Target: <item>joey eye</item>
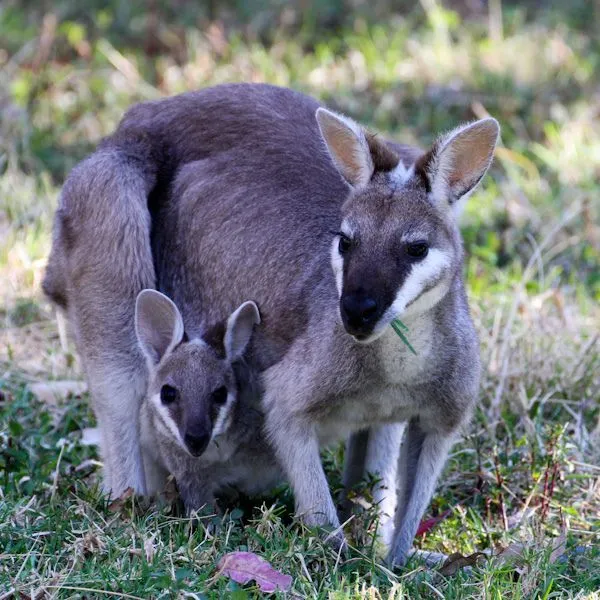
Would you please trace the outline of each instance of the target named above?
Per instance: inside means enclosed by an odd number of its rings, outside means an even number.
[[[167,405],[171,404],[177,399],[178,395],[178,391],[173,387],[169,385],[163,385],[160,391],[160,397],[162,404]]]
[[[212,398],[215,404],[220,405],[218,406],[225,404],[228,394],[227,387],[223,386],[214,391],[212,394]]]
[[[426,256],[429,250],[429,246],[426,242],[422,242],[421,241],[417,242],[411,243],[406,246],[406,252],[410,257],[418,259],[423,258]]]
[[[344,255],[345,254],[350,250],[351,246],[351,241],[349,237],[345,235],[340,233],[339,236],[340,236],[338,248],[340,255]]]

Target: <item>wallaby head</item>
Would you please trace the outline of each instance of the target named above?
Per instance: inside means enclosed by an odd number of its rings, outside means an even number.
[[[340,312],[345,329],[358,341],[369,342],[377,338],[395,318],[423,313],[437,303],[447,292],[462,263],[462,244],[456,218],[460,203],[477,186],[490,165],[499,133],[497,120],[487,118],[461,127],[442,137],[416,161],[403,161],[392,147],[364,130],[361,126],[344,116],[319,108],[316,117],[328,151],[336,167],[352,190],[342,208],[342,221],[332,244],[331,258],[340,300]]]
[[[184,330],[183,320],[177,306],[167,297],[158,291],[147,289],[140,292],[136,300],[135,319],[135,328],[138,341],[146,357],[150,372],[150,380],[147,397],[147,401],[156,418],[155,423],[181,447],[191,455],[197,457],[201,455],[211,441],[227,430],[237,395],[237,386],[232,364],[242,357],[252,335],[254,325],[260,323],[258,308],[254,302],[244,302],[227,320],[223,341],[224,357],[200,338],[188,340]]]

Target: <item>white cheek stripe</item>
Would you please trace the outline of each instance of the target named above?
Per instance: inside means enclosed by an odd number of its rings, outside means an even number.
[[[347,219],[344,219],[340,227],[341,232],[351,238],[354,236],[354,229],[351,225]]]
[[[229,393],[225,405],[220,408],[218,416],[212,430],[211,440],[225,432],[230,426],[232,409],[235,402],[235,396]]]
[[[336,235],[333,240],[331,248],[331,264],[335,278],[335,281],[338,294],[338,298],[341,297],[343,280],[343,259],[339,252],[339,239]]]
[[[164,428],[164,432],[170,434],[175,442],[187,452],[187,447],[182,438],[179,430],[168,409],[161,401],[160,394],[154,394],[149,400],[154,410],[155,415],[159,418],[161,424]]]
[[[421,263],[414,264],[408,276],[399,289],[395,299],[380,321],[386,325],[406,311],[408,305],[418,298],[417,302],[409,307],[407,312],[416,314],[424,311],[436,304],[447,291],[447,286],[437,285],[425,293],[422,292],[428,285],[437,283],[450,265],[450,258],[447,253],[437,249],[431,249],[425,259]]]

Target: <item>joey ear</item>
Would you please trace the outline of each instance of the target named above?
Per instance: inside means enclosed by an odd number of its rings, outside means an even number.
[[[321,133],[334,164],[342,176],[350,186],[358,188],[365,186],[370,180],[374,171],[373,160],[365,132],[361,126],[349,118],[320,107],[316,112],[316,118]]]
[[[430,184],[433,197],[436,202],[446,202],[453,204],[461,198],[474,190],[487,171],[492,161],[494,150],[498,140],[500,129],[498,122],[492,118],[486,118],[458,128],[438,140],[430,151],[417,162],[417,168],[423,170]]]
[[[157,364],[165,355],[168,351],[181,342],[184,336],[184,327],[181,315],[176,305],[167,296],[153,289],[145,289],[139,293],[136,300],[135,315],[135,330],[138,341],[145,355],[153,364]]]
[[[261,322],[260,314],[257,305],[251,301],[245,302],[232,313],[227,322],[224,338],[224,345],[227,358],[231,363],[237,360],[243,355],[250,340],[253,332],[253,327]]]

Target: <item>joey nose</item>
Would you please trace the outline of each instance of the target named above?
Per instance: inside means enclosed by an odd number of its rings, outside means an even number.
[[[360,293],[351,293],[343,296],[341,302],[341,312],[345,327],[349,333],[361,335],[369,332],[374,325],[378,317],[378,305],[376,300],[366,294]]]
[[[201,455],[207,447],[210,440],[210,433],[205,433],[189,432],[185,434],[184,439],[186,445],[189,451],[193,456],[197,457]]]

